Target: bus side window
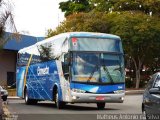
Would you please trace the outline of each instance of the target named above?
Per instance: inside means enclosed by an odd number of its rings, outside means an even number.
[[[45,61],[43,62],[55,59],[55,56],[53,54],[53,44],[49,42],[50,43],[47,43],[37,46],[40,56],[40,59],[42,62]]]
[[[30,54],[29,54],[25,52],[26,53],[18,53],[17,60],[17,66],[26,66],[30,57]]]
[[[20,53],[17,53],[17,60],[16,65],[19,66],[20,66]]]
[[[65,79],[68,80],[69,75],[69,71],[70,61],[70,57],[69,53],[68,53],[64,55],[64,62],[62,62],[62,67]]]

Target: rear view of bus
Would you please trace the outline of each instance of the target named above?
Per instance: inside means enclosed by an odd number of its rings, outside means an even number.
[[[97,107],[102,110],[105,106],[105,103],[122,103],[124,99],[125,91],[125,83],[124,78],[125,80],[124,71],[124,65],[123,52],[120,38],[117,36],[105,34],[72,34],[69,39],[69,43],[70,49],[69,55],[67,55],[67,57],[72,59],[69,63],[66,61],[70,69],[66,70],[66,74],[69,73],[70,84],[71,94],[71,102],[75,103],[78,102],[97,103]]]

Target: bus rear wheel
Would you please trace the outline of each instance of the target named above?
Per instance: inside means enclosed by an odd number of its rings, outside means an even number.
[[[38,101],[33,99],[31,99],[29,98],[27,88],[25,91],[25,97],[24,95],[25,103],[28,105],[32,105],[37,104]]]
[[[97,108],[100,109],[104,109],[105,107],[105,103],[103,102],[101,103],[97,103]]]
[[[60,109],[64,108],[65,104],[65,102],[60,101],[58,91],[57,91],[55,95],[55,103],[57,108]]]

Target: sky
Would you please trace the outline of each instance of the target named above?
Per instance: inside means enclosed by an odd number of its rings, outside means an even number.
[[[14,19],[16,27],[18,32],[25,34],[31,35],[33,36],[42,37],[46,36],[46,31],[51,28],[51,29],[55,29],[60,23],[60,22],[64,20],[64,15],[59,8],[59,2],[66,1],[64,0],[13,0],[14,4],[14,10],[13,15],[14,13]]]

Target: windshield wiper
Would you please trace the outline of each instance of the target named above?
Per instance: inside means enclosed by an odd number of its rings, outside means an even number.
[[[96,64],[94,68],[93,69],[93,70],[90,75],[87,81],[87,82],[91,82],[90,81],[93,76],[95,72],[98,67],[98,64]]]
[[[122,76],[122,67],[120,66],[116,68],[112,71],[120,71],[120,72]]]
[[[107,67],[104,65],[102,65],[103,68],[105,72],[109,79],[110,79],[111,83],[115,83],[114,82],[109,72]]]

